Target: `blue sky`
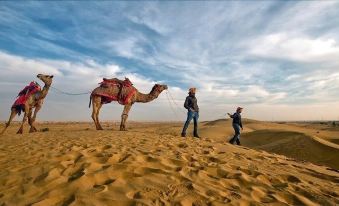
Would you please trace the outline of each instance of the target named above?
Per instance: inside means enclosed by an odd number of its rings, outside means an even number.
[[[130,120],[182,120],[185,116],[181,108],[189,87],[197,87],[202,119],[207,120],[219,118],[239,105],[245,107],[244,116],[262,120],[296,120],[339,119],[339,3],[335,1],[226,1],[204,2],[200,1],[168,2],[77,2],[6,2],[0,1],[0,119],[7,119],[10,107],[18,91],[26,84],[35,78],[37,73],[55,74],[54,87],[71,92],[84,92],[95,88],[102,77],[129,77],[141,92],[148,92],[154,83],[168,84],[178,106],[174,105],[177,115],[172,112],[165,93],[152,103],[135,105],[130,116]],[[88,96],[73,97],[63,95],[50,91],[43,109],[39,115],[41,120],[90,120],[90,111],[87,107],[88,103]],[[122,109],[118,104],[105,105],[102,115],[103,120],[118,120]]]

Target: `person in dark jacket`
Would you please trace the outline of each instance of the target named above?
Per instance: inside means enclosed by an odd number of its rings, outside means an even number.
[[[195,138],[196,137],[199,138],[198,131],[198,124],[199,112],[199,108],[197,103],[197,99],[195,96],[196,92],[196,88],[190,88],[189,91],[189,96],[187,96],[185,101],[184,106],[188,111],[187,115],[187,119],[184,125],[181,135],[182,137],[186,137],[186,131],[192,119],[194,120],[194,130],[193,134]]]
[[[232,124],[233,128],[235,132],[234,136],[233,137],[229,142],[229,143],[234,144],[235,140],[238,146],[239,144],[240,146],[240,133],[241,135],[240,129],[243,130],[243,127],[241,119],[241,115],[243,108],[239,107],[238,107],[235,114],[231,115],[230,113],[226,113],[230,116],[229,117],[233,119]]]

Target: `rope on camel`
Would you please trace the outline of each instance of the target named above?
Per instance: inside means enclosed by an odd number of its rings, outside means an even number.
[[[183,114],[186,114],[185,110],[183,109],[178,105],[169,91],[168,89],[167,92],[167,93],[172,101],[179,109]]]
[[[179,110],[175,107],[177,107],[181,108],[179,106],[173,99],[167,91],[166,90],[166,95],[169,102],[173,111],[174,111]],[[184,115],[185,113],[184,111],[179,109],[180,113],[181,111]],[[176,111],[175,113],[177,113]]]
[[[84,95],[89,94],[93,91],[91,91],[80,93],[72,93],[66,92],[51,86],[51,88],[55,90],[57,92],[62,94],[74,96],[77,95]]]
[[[178,119],[178,117],[179,117],[172,104],[167,92],[166,91],[166,96],[169,104],[172,111]]]
[[[179,107],[179,106],[175,101],[173,97],[169,91],[167,91],[166,94],[167,99],[169,104],[172,111],[178,119],[179,116],[176,111],[174,105],[174,104],[179,108],[181,109],[178,111],[180,111],[185,114],[184,110]],[[51,88],[55,90],[57,92],[62,94],[74,96],[90,94],[92,91],[85,92],[81,93],[72,93],[66,92],[51,86]]]

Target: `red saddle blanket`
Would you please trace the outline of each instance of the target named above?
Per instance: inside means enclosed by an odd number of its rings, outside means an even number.
[[[41,87],[36,83],[34,82],[32,82],[22,90],[19,93],[12,107],[15,107],[18,111],[19,113],[24,110],[24,106],[23,106],[26,102],[27,100],[30,96],[31,95],[39,91],[41,91]]]
[[[127,78],[124,79],[126,80],[120,80],[116,78],[110,79],[103,78],[103,82],[99,83],[101,87],[108,88],[113,87],[115,86],[119,88],[119,91],[117,95],[110,95],[108,91],[108,93],[103,92],[95,95],[100,95],[102,98],[102,103],[105,104],[109,103],[113,101],[118,101],[119,104],[126,105],[132,96],[136,93],[136,89],[133,86],[132,82]]]

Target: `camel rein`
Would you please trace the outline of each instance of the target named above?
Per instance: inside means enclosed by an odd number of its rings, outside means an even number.
[[[186,112],[178,105],[169,91],[168,89],[166,92],[166,96],[169,104],[172,111],[175,115],[177,118],[178,116],[178,115],[176,111],[175,106],[178,108],[181,108],[178,110],[184,114],[186,114]]]
[[[93,91],[84,92],[80,93],[71,93],[63,91],[54,87],[50,86],[53,90],[61,94],[69,95],[71,96],[84,95],[89,94]]]
[[[166,92],[166,96],[171,109],[175,116],[178,117],[178,114],[175,107],[177,107],[181,113],[186,114],[186,112],[178,105],[169,91],[168,89]],[[66,92],[57,88],[50,86],[51,88],[52,89],[58,93],[66,95],[74,96],[90,94],[92,91],[85,92],[79,93],[72,93]]]

